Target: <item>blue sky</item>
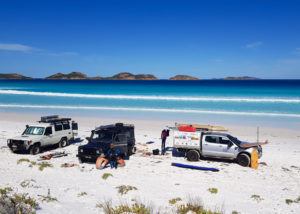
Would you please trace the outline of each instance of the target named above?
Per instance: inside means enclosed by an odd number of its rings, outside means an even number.
[[[128,1],[124,0],[88,1],[59,1],[55,0],[31,1],[0,0],[0,73],[17,72],[36,77],[43,77],[58,72],[82,71],[91,76],[109,76],[119,72],[150,73],[162,78],[166,78],[176,74],[186,74],[204,78],[218,78],[226,76],[255,76],[263,78],[300,78],[300,1],[244,0],[239,1],[227,0],[211,1],[173,0],[144,0]]]

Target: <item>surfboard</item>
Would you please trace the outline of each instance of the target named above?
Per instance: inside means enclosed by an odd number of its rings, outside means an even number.
[[[190,165],[178,163],[173,163],[170,165],[182,168],[191,169],[206,171],[210,171],[217,172],[220,170],[216,168],[205,167]]]

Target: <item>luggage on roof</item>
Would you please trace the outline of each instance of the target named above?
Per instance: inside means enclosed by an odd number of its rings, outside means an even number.
[[[181,127],[192,127],[196,129],[196,131],[227,131],[229,130],[222,126],[205,125],[199,124],[184,124],[176,123],[175,125],[180,131],[184,131],[179,129]]]

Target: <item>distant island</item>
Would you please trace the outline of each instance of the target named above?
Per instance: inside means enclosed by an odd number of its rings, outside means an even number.
[[[199,78],[187,75],[178,75],[174,76],[168,79],[171,80],[199,80]]]
[[[0,79],[14,79],[19,80],[34,79],[65,80],[159,80],[157,77],[151,74],[134,74],[127,72],[122,72],[109,77],[100,77],[102,76],[89,77],[85,74],[81,72],[75,71],[68,73],[56,73],[47,77],[43,78],[35,78],[29,77],[16,73],[0,73]],[[185,75],[176,75],[174,76],[169,78],[168,80],[186,81],[199,80],[201,80],[198,78],[193,76]],[[213,80],[259,80],[259,78],[247,76],[231,76],[227,77],[218,79],[214,78]]]
[[[84,80],[89,79],[100,80],[103,78],[101,77],[89,77],[85,74],[80,72],[72,72],[67,74],[61,73],[57,73],[47,77],[44,79],[53,79],[70,80]]]
[[[65,74],[61,73],[57,73],[48,77],[46,77],[46,79],[50,79],[77,80],[157,80],[157,79],[154,75],[146,74],[139,74],[135,75],[131,73],[127,72],[125,72],[119,73],[110,77],[99,77],[101,76],[93,77],[89,77],[85,74],[80,72],[70,72],[72,73]]]
[[[139,74],[135,75],[131,73],[127,72],[121,72],[123,73],[119,73],[111,77],[105,78],[103,79],[114,80],[159,80],[154,75],[148,74]]]
[[[16,73],[0,73],[0,79],[31,79],[30,77],[24,76],[20,74]]]
[[[225,80],[257,80],[260,78],[245,76],[241,76],[239,77],[228,77],[222,78]]]

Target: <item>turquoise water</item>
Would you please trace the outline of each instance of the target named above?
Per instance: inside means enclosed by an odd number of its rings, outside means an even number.
[[[174,117],[174,115],[182,119],[193,117],[213,115],[217,118],[224,117],[245,117],[250,120],[254,118],[269,118],[269,120],[300,120],[300,80],[272,80],[238,81],[207,80],[195,81],[82,81],[46,80],[0,80],[0,110],[19,111],[62,112],[78,112],[84,114],[98,112],[106,115],[127,114],[131,117],[137,116],[150,117]]]

